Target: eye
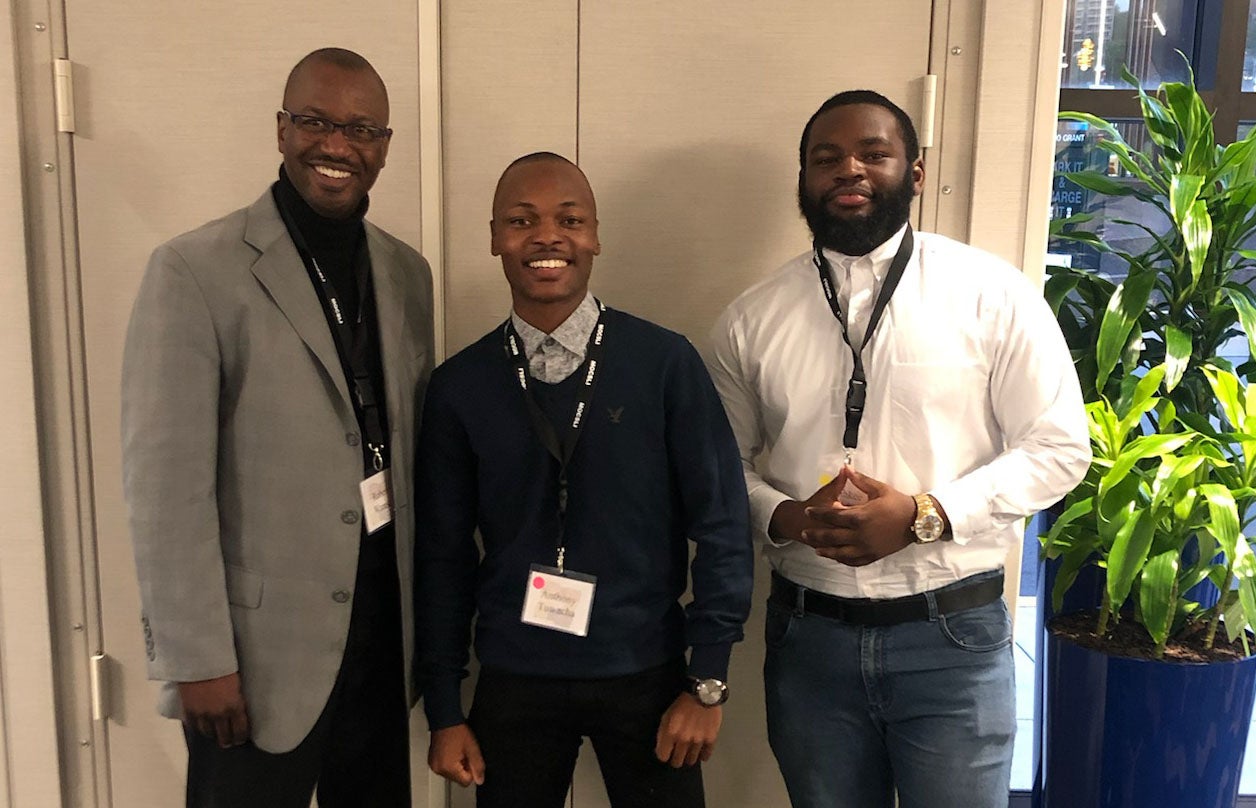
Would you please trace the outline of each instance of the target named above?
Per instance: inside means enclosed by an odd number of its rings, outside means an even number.
[[[530,221],[525,217],[517,216],[515,217],[511,217],[507,219],[507,224],[514,227],[524,227],[528,225]]]
[[[570,216],[568,217],[564,217],[561,221],[562,224],[567,227],[578,227],[584,224],[584,219],[576,216]]]
[[[323,118],[312,116],[292,116],[293,123],[303,131],[314,134],[321,134],[331,131],[331,122]]]
[[[882,152],[873,152],[864,156],[863,160],[866,162],[878,162],[889,158],[889,154]]]

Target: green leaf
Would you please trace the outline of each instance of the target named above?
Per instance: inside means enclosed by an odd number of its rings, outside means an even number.
[[[1234,570],[1238,587],[1239,597],[1248,625],[1256,625],[1256,559],[1245,537],[1236,546]],[[1227,632],[1231,631],[1227,625]]]
[[[1225,291],[1233,305],[1248,341],[1249,353],[1252,358],[1256,358],[1256,306],[1249,297],[1239,290],[1227,287]]]
[[[1239,517],[1235,501],[1229,489],[1224,486],[1213,483],[1205,483],[1198,487],[1200,493],[1207,502],[1209,510],[1209,523],[1204,527],[1219,543],[1228,560],[1234,560],[1236,553],[1236,546],[1240,536]]]
[[[1244,429],[1247,413],[1244,403],[1244,396],[1237,376],[1233,372],[1224,371],[1213,365],[1205,365],[1203,371],[1215,397],[1232,429]]]
[[[1181,227],[1189,258],[1192,287],[1198,285],[1205,266],[1208,252],[1211,243],[1213,228],[1212,221],[1204,201],[1197,199],[1190,207],[1183,220]]]
[[[1149,195],[1133,181],[1112,178],[1105,174],[1095,171],[1086,172],[1067,172],[1058,176],[1087,190],[1111,196],[1135,196],[1144,197]]]
[[[1148,371],[1136,384],[1128,400],[1124,396],[1117,402],[1116,411],[1121,417],[1118,427],[1120,435],[1127,435],[1159,401],[1154,395],[1166,375],[1166,366],[1160,365]]]
[[[1078,519],[1092,512],[1094,501],[1092,496],[1071,504],[1056,520],[1049,531],[1042,539],[1043,551],[1047,558],[1055,558],[1052,552],[1058,541],[1060,535]]]
[[[1154,523],[1146,511],[1136,511],[1131,503],[1125,513],[1126,521],[1119,527],[1108,558],[1107,591],[1114,610],[1118,609],[1128,596],[1134,580],[1146,562],[1154,533]]]
[[[1100,326],[1096,355],[1098,369],[1095,388],[1101,391],[1115,366],[1135,324],[1144,312],[1156,278],[1153,271],[1130,276],[1118,286],[1110,299]]]
[[[1052,591],[1052,601],[1054,611],[1058,612],[1062,609],[1064,596],[1076,579],[1080,571],[1086,564],[1092,554],[1091,548],[1087,546],[1075,546],[1065,553],[1057,572],[1056,581]]]
[[[1192,342],[1190,336],[1180,329],[1173,325],[1166,325],[1165,330],[1166,356],[1164,385],[1167,392],[1171,392],[1177,385],[1188,367],[1192,353]]]
[[[1139,600],[1144,625],[1158,647],[1162,647],[1167,641],[1177,607],[1176,582],[1179,565],[1179,554],[1176,549],[1157,555],[1148,560],[1141,574],[1139,592]]]

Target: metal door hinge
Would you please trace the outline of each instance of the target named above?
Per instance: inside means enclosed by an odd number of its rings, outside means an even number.
[[[919,147],[924,148],[930,148],[934,146],[935,115],[937,84],[937,74],[928,74],[923,77],[922,110],[919,133]]]
[[[65,133],[73,133],[75,129],[75,112],[73,82],[73,63],[67,59],[55,59],[53,64],[55,105],[58,131]]]
[[[96,721],[103,721],[110,717],[109,688],[109,671],[110,661],[108,656],[104,653],[95,655],[90,658],[89,672],[92,719]]]

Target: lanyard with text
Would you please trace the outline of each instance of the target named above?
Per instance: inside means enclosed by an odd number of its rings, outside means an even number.
[[[846,396],[845,428],[843,442],[848,463],[858,443],[858,435],[866,400],[867,381],[862,356],[903,274],[912,253],[914,241],[911,226],[907,225],[899,249],[894,257],[871,312],[861,345],[857,348],[851,345],[846,318],[841,309],[833,283],[831,268],[818,241],[814,246],[813,264],[817,267],[821,283],[828,303],[841,328],[843,339],[851,349],[853,356],[853,369]]]
[[[331,281],[319,266],[308,247],[290,212],[281,203],[277,205],[299,254],[309,273],[329,321],[334,342],[341,362],[352,383],[354,400],[362,418],[368,448],[372,454],[370,462],[377,473],[386,467],[387,440],[380,415],[381,402],[374,388],[370,372],[362,352],[354,350],[354,337],[352,328],[346,319],[342,300]],[[364,235],[352,264],[359,293],[357,326],[361,327],[371,291],[369,261]]]
[[[538,438],[559,464],[558,497],[559,525],[556,566],[560,574],[564,571],[565,549],[565,523],[568,494],[567,467],[573,455],[599,375],[599,364],[602,355],[605,335],[605,306],[597,301],[600,315],[587,344],[585,361],[580,368],[585,370],[578,392],[575,410],[560,440],[551,422],[536,401],[531,388],[532,378],[523,342],[509,317],[504,324],[505,348],[514,366],[515,376],[522,390],[532,424]]]

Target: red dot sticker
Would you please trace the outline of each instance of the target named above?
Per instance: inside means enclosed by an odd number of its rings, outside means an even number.
[[[545,586],[545,582],[542,576],[536,576],[533,580],[533,584],[534,588],[539,589],[543,589]]]

